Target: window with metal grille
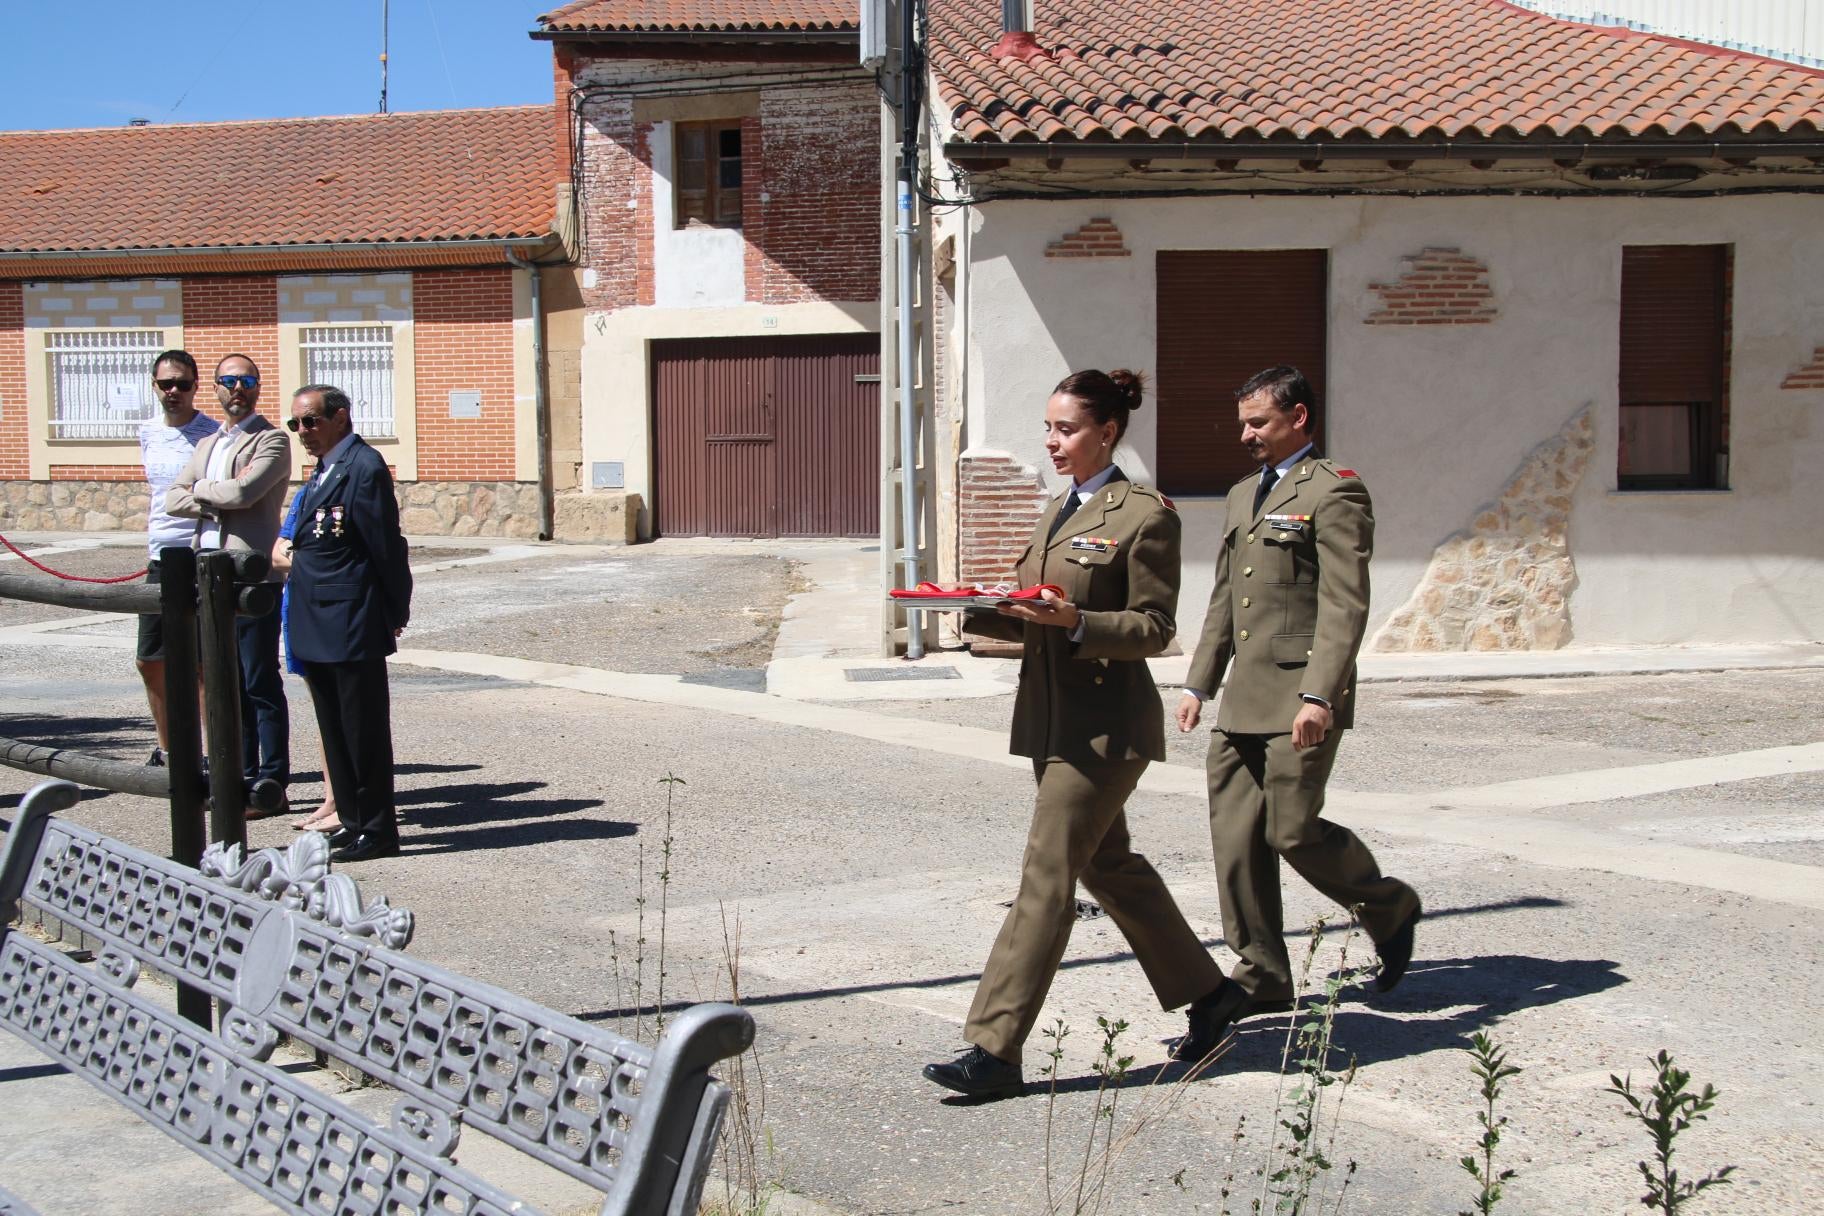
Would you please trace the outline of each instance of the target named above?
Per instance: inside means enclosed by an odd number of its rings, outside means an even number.
[[[1722,489],[1727,487],[1728,379],[1730,246],[1721,245],[1634,246],[1623,249],[1620,321],[1618,487],[1623,490],[1664,489]]]
[[[676,174],[675,187],[675,226],[683,227],[693,222],[726,227],[742,226],[742,142],[740,121],[678,122],[675,131]]]
[[[165,349],[163,330],[89,330],[49,332],[45,335],[49,366],[50,396],[50,437],[66,439],[128,439],[136,437],[139,425],[158,413],[158,405],[151,383],[151,360]]]
[[[367,438],[395,436],[394,375],[394,337],[392,327],[384,325],[305,326],[301,334],[305,383],[330,385],[341,389],[351,400],[355,431]]]

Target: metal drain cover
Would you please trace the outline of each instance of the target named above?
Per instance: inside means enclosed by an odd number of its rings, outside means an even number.
[[[960,672],[954,666],[914,667],[899,668],[852,668],[843,670],[848,681],[858,682],[913,681],[939,679],[960,679]]]

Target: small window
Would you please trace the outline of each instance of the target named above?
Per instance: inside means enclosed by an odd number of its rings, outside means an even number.
[[[724,227],[740,227],[742,222],[742,135],[739,121],[677,123],[675,131],[676,172],[675,187],[676,227],[685,227],[693,222]]]
[[[1728,383],[1730,246],[1719,245],[1635,246],[1623,249],[1620,330],[1618,487],[1624,490],[1727,488]]]
[[[308,326],[301,331],[304,383],[330,385],[340,389],[350,397],[355,431],[367,438],[395,436],[394,375],[394,345],[392,328],[386,325]]]
[[[50,376],[50,437],[56,439],[131,439],[137,435],[139,426],[159,411],[151,383],[151,360],[166,348],[162,330],[84,330],[47,333],[46,340]]]

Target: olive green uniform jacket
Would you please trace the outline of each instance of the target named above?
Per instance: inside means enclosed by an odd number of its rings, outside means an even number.
[[[1162,652],[1176,634],[1175,613],[1180,582],[1181,526],[1177,513],[1156,490],[1127,481],[1117,474],[1047,539],[1051,524],[1064,502],[1062,493],[1048,505],[1015,568],[1020,587],[1053,583],[1084,613],[1082,640],[1072,643],[1067,629],[972,613],[965,624],[970,631],[1025,643],[1009,751],[1038,760],[1164,760],[1163,712],[1159,692],[1144,659]]]
[[[1209,609],[1185,687],[1208,698],[1215,693],[1232,658],[1234,667],[1218,710],[1216,728],[1239,735],[1288,733],[1307,693],[1326,700],[1332,708],[1334,729],[1352,727],[1357,655],[1363,640],[1369,605],[1369,564],[1374,543],[1371,497],[1359,477],[1312,453],[1281,477],[1256,513],[1252,508],[1258,479],[1249,477],[1231,488]]]

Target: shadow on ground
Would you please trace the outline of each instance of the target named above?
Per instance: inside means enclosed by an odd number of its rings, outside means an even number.
[[[1500,954],[1415,962],[1396,992],[1384,994],[1360,987],[1345,993],[1332,1025],[1332,1068],[1346,1068],[1351,1057],[1362,1066],[1468,1046],[1470,1036],[1517,1012],[1603,992],[1628,982],[1615,961],[1540,958],[1531,956]],[[1218,1065],[1219,1071],[1279,1071],[1293,1015],[1281,1014],[1244,1021],[1237,1030],[1233,1047]]]
[[[471,783],[402,790],[395,796],[402,822],[414,829],[403,837],[402,844],[409,855],[526,847],[555,842],[581,842],[625,837],[636,833],[637,825],[622,821],[570,817],[605,805],[601,799],[521,797],[548,788],[545,782],[522,781],[495,783]]]
[[[753,1006],[784,1004],[889,991],[939,988],[979,980],[979,972],[932,977],[879,981],[870,983],[744,996],[743,1004]],[[1458,917],[1484,915],[1520,910],[1553,909],[1568,906],[1566,901],[1546,897],[1530,896],[1459,907],[1444,908],[1424,913],[1427,921]],[[1096,955],[1067,959],[1060,966],[1061,971],[1134,960],[1131,951],[1117,951]],[[613,1020],[655,1011],[623,1007],[580,1012],[571,1015],[585,1021]],[[1308,937],[1308,929],[1287,930],[1285,935],[1289,940]],[[666,1004],[664,1011],[671,1012],[688,1008],[690,1001]],[[1218,939],[1204,939],[1203,944],[1211,949],[1222,944]],[[1380,999],[1391,1002],[1396,997],[1388,996]],[[1422,965],[1415,963],[1414,972]]]
[[[1598,993],[1627,982],[1615,962],[1604,960],[1559,960],[1513,955],[1490,955],[1415,963],[1395,993],[1383,994],[1359,988],[1345,993],[1333,1022],[1330,1070],[1341,1072],[1354,1063],[1363,1066],[1468,1046],[1470,1036],[1517,1011]],[[1134,1068],[1121,1079],[1123,1089],[1248,1072],[1298,1072],[1296,1042],[1288,1060],[1286,1039],[1295,1026],[1295,1015],[1279,1014],[1242,1021],[1220,1056],[1207,1066],[1170,1063]],[[1055,1091],[1061,1094],[1096,1091],[1105,1083],[1095,1072],[1057,1080]],[[1043,1094],[1055,1088],[1041,1078],[1032,1078],[1027,1095]],[[947,1104],[972,1104],[976,1099],[944,1098]],[[1308,999],[1297,1018],[1315,1009]]]
[[[153,741],[150,720],[144,716],[49,716],[37,714],[0,713],[0,735],[36,746],[87,751],[112,759],[120,758],[113,754],[125,747],[143,748],[140,758],[150,753]]]

